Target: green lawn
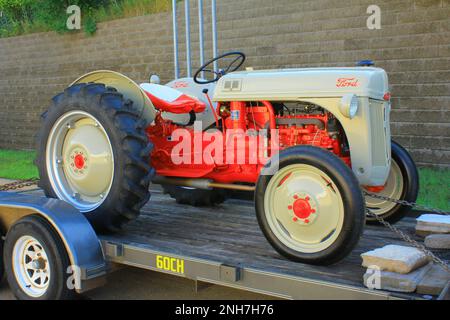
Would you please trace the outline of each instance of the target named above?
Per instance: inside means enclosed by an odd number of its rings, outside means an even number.
[[[433,207],[441,209],[446,211],[450,211],[450,169],[445,170],[441,170],[426,168],[419,168],[420,182],[420,189],[418,203],[424,205]]]
[[[448,211],[450,210],[450,170],[441,170],[426,168],[420,168],[420,193],[418,203]],[[0,178],[17,179],[26,179],[36,177],[38,177],[37,169],[34,165],[35,152],[31,151],[20,151],[0,150]]]
[[[38,177],[38,173],[34,163],[35,156],[35,152],[29,151],[22,151],[0,150],[0,178],[15,179],[28,179]]]

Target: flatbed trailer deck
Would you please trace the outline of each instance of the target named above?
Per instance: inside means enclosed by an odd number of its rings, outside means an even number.
[[[153,189],[151,201],[143,208],[140,218],[125,227],[123,231],[115,234],[98,236],[107,262],[111,268],[116,264],[133,266],[183,277],[199,282],[211,283],[287,299],[422,299],[427,297],[416,294],[407,294],[367,289],[363,284],[363,275],[366,269],[361,266],[361,253],[389,244],[405,244],[396,235],[386,228],[379,226],[367,226],[358,246],[346,259],[332,266],[314,266],[292,262],[282,257],[267,243],[258,226],[252,202],[240,200],[228,200],[226,204],[212,208],[202,208],[176,204],[174,200],[160,191]],[[396,225],[410,234],[414,233],[414,218],[407,217]],[[26,194],[42,196],[42,191],[33,191]],[[448,253],[444,258],[449,259]]]

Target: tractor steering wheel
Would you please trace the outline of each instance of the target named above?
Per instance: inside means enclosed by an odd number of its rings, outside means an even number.
[[[241,52],[230,52],[221,55],[209,61],[201,67],[195,74],[193,79],[195,83],[200,84],[207,84],[215,82],[219,80],[223,76],[229,73],[238,70],[242,66],[246,59],[246,55]],[[217,71],[214,70],[213,64],[218,61],[224,59],[230,59],[231,61],[225,69],[220,69]],[[204,73],[209,73],[214,75],[214,78],[211,80],[205,80],[199,76]]]

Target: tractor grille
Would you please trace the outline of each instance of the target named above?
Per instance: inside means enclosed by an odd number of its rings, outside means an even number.
[[[388,162],[389,157],[388,148],[388,142],[390,138],[389,121],[389,115],[385,113],[387,112],[384,102],[378,101],[370,101],[370,120],[371,124],[372,146],[372,162],[373,166],[386,166]]]

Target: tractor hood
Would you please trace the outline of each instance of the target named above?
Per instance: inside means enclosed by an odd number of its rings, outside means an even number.
[[[215,88],[214,101],[252,101],[259,100],[280,101],[295,100],[307,98],[340,97],[349,93],[362,97],[366,97],[381,100],[388,91],[388,78],[386,73],[383,69],[370,67],[358,67],[354,68],[314,68],[292,69],[249,71],[231,73],[221,78]]]

